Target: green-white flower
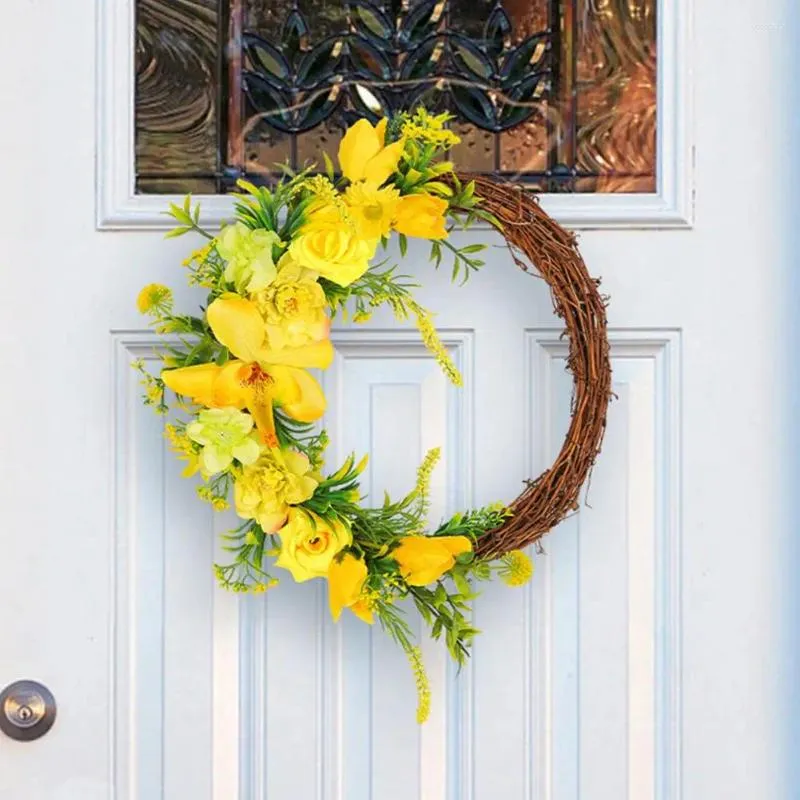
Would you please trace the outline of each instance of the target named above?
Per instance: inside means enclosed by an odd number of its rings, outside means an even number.
[[[205,409],[198,414],[197,419],[186,426],[186,433],[189,438],[203,447],[200,456],[203,473],[209,476],[224,471],[230,467],[234,459],[244,465],[251,465],[259,458],[260,446],[251,434],[254,426],[253,418],[248,414],[234,408]]]
[[[273,246],[281,244],[281,240],[275,232],[261,229],[252,230],[240,222],[223,227],[216,240],[216,250],[228,262],[224,274],[225,279],[235,285],[237,291],[241,293],[253,293],[262,290],[272,283],[278,273],[273,258]]]

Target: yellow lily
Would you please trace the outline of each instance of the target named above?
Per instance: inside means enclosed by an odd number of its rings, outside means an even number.
[[[207,320],[216,338],[236,358],[221,366],[211,363],[163,371],[161,376],[165,384],[178,394],[190,397],[197,403],[212,408],[226,407],[247,408],[253,416],[264,443],[271,447],[278,447],[273,412],[273,403],[278,404],[287,415],[298,421],[311,422],[322,416],[326,405],[324,395],[319,384],[306,370],[310,368],[326,368],[332,362],[333,350],[329,338],[302,346],[270,349],[265,346],[266,330],[263,319],[254,302],[233,294],[222,296],[211,303],[207,310]]]
[[[472,550],[472,542],[466,536],[452,536],[432,537],[416,535],[404,537],[390,555],[398,563],[402,577],[410,586],[424,586],[437,580],[455,565],[455,556]]]
[[[338,156],[343,175],[352,182],[364,180],[378,186],[384,183],[395,170],[405,147],[404,138],[385,146],[387,119],[383,117],[374,128],[367,119],[360,119],[348,129],[340,144]]]
[[[365,562],[347,552],[339,561],[335,560],[331,563],[328,572],[329,594],[329,607],[334,621],[338,621],[344,608],[348,608],[363,621],[369,624],[373,623],[373,613],[367,602],[361,597],[368,572]]]

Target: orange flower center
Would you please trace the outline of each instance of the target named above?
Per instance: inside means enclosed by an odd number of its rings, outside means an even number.
[[[257,392],[266,390],[274,383],[274,379],[257,363],[251,363],[243,366],[240,373],[240,379],[242,385]]]
[[[305,542],[305,548],[312,554],[317,554],[323,552],[327,549],[329,542],[329,538],[327,534],[320,531],[315,531]]]

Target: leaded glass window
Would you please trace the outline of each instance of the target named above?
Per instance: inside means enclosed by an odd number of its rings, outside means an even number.
[[[343,129],[361,114],[376,120],[380,115],[424,103],[431,110],[449,110],[462,141],[452,154],[461,169],[502,175],[542,191],[593,192],[656,192],[656,0],[391,0],[386,2],[311,0],[136,0],[136,172],[138,193],[226,193],[240,176],[268,181],[279,161],[297,166],[321,159],[321,151],[334,152]]]

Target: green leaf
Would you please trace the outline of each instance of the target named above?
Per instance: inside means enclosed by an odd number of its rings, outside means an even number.
[[[452,575],[454,582],[459,592],[464,595],[469,595],[471,592],[471,587],[469,582],[463,574],[459,572],[454,572]]]
[[[405,257],[407,253],[407,244],[408,246],[407,238],[405,234],[399,234],[398,239],[399,246],[400,252],[402,257]]]
[[[447,185],[441,182],[435,181],[430,181],[425,184],[425,190],[438,195],[442,197],[449,198],[453,196],[453,190]]]
[[[229,359],[229,352],[227,348],[222,348],[216,359],[215,363],[219,366],[223,366]]]
[[[167,232],[164,236],[164,238],[175,238],[183,235],[190,232],[193,229],[185,227],[179,227]]]
[[[433,604],[438,608],[446,604],[448,597],[447,593],[443,585],[440,582],[435,589],[433,599]]]

